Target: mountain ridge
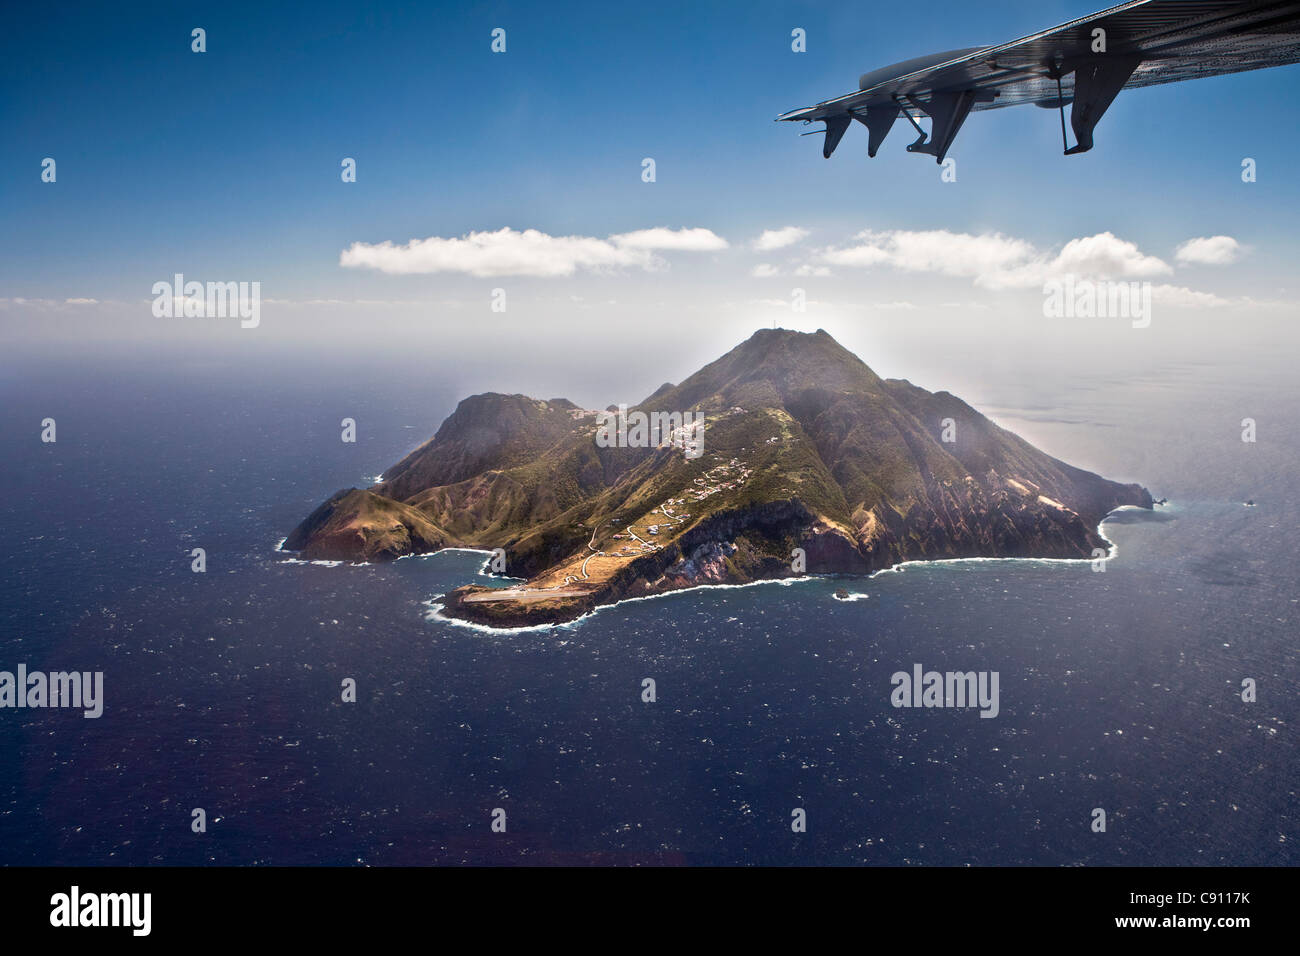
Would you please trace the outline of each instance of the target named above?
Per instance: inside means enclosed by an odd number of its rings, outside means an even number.
[[[597,414],[567,400],[487,393],[463,400],[432,437],[390,468],[374,488],[340,490],[294,529],[282,547],[310,558],[380,560],[447,547],[501,548],[506,553],[506,573],[527,583],[503,590],[470,585],[443,597],[443,613],[495,626],[559,623],[617,599],[709,583],[739,583],[806,573],[867,573],[907,560],[960,557],[1093,557],[1109,548],[1096,529],[1107,513],[1125,504],[1151,508],[1151,494],[1139,485],[1113,482],[1045,454],[946,391],[929,392],[902,379],[883,379],[827,334],[763,329],[676,385],[665,383],[627,413],[702,413],[705,422],[702,456],[689,459],[680,447],[605,447],[596,440]]]

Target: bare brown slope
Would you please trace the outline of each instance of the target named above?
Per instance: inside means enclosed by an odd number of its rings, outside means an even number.
[[[304,558],[316,560],[379,560],[395,558],[406,554],[430,552],[459,543],[419,510],[366,490],[345,489],[338,492],[320,506],[291,533],[282,546],[282,550],[301,552]]]

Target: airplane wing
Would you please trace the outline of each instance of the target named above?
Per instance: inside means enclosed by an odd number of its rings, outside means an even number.
[[[1062,135],[1065,139],[1064,106],[1070,104],[1075,146],[1064,144],[1067,155],[1092,149],[1094,128],[1120,90],[1300,62],[1300,3],[1274,0],[1135,0],[1002,45],[948,51],[862,74],[858,91],[781,115],[777,121],[825,122],[823,155],[828,159],[854,119],[869,128],[868,156],[873,156],[900,114],[921,134],[907,151],[929,154],[941,163],[969,112],[1030,103],[1062,111]],[[931,118],[931,133],[924,133],[913,112]]]

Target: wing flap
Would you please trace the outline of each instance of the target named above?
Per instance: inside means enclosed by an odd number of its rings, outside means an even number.
[[[1032,103],[1054,107],[1058,103],[1057,71],[1066,102],[1073,98],[1074,70],[1080,60],[1096,58],[1094,30],[1104,30],[1106,52],[1138,57],[1139,62],[1123,86],[1136,88],[1300,62],[1300,2],[1244,2],[1235,0],[1135,0],[1002,45],[985,48],[875,84],[861,90],[781,115],[780,121],[811,121],[897,103],[902,98],[972,90],[995,94],[972,104],[976,111]]]

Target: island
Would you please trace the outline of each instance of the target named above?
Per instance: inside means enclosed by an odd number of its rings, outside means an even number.
[[[974,557],[1091,559],[1110,552],[1098,529],[1105,516],[1122,505],[1152,509],[1152,495],[1140,485],[1114,482],[1045,454],[946,391],[929,392],[905,380],[883,379],[827,333],[764,329],[677,385],[666,383],[636,406],[584,409],[570,401],[491,393],[465,398],[430,439],[385,471],[374,487],[344,489],[331,496],[293,530],[280,548],[310,560],[381,561],[453,547],[493,551],[484,568],[524,581],[504,588],[469,584],[440,597],[441,614],[494,628],[563,624],[619,600],[706,585],[743,583],[816,574],[865,575],[906,561]],[[695,428],[666,430],[653,442],[627,422],[639,416],[673,423],[699,416]]]

